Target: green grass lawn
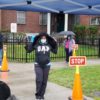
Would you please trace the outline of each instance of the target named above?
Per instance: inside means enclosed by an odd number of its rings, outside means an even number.
[[[94,46],[88,45],[79,45],[79,48],[77,52],[77,55],[84,56],[92,55],[93,56],[98,55],[98,48]]]
[[[98,66],[91,66],[81,67],[80,69],[80,73],[82,85],[83,93],[88,96],[90,96],[96,98],[97,98],[94,94],[99,91],[100,93],[100,65],[96,65]],[[50,81],[65,87],[71,88],[73,87],[74,77],[75,72],[75,68],[62,68],[60,69],[54,69],[50,71],[49,80]],[[98,99],[96,100],[100,100],[100,98]]]

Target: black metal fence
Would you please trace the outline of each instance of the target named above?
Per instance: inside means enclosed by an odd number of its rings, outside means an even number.
[[[22,38],[17,38],[7,39],[6,38],[5,43],[7,46],[7,56],[10,61],[21,62],[30,62],[34,61],[35,57],[35,55],[34,51],[31,53],[27,53],[25,49],[24,49],[26,42],[24,37]],[[86,38],[84,39],[80,39],[77,41],[75,42],[80,45],[79,46],[79,47],[77,51],[76,50],[76,54],[80,56],[95,57],[100,57],[100,39],[98,38],[90,39],[92,38]],[[58,53],[56,55],[51,53],[51,60],[56,60],[65,59],[65,52],[63,44],[64,39],[62,38],[57,38],[58,46]]]

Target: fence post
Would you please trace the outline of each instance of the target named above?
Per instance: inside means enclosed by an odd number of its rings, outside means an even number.
[[[13,35],[13,40],[11,38],[11,41],[13,41],[13,59],[14,61],[14,32]]]
[[[99,49],[98,56],[100,59],[100,37],[99,40]]]
[[[28,62],[27,59],[27,51],[26,54],[26,64]]]

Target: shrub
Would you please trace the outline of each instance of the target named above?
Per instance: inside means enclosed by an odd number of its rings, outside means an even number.
[[[74,31],[76,35],[76,41],[79,41],[79,38],[83,38],[81,39],[85,38],[86,32],[86,27],[82,25],[75,25],[73,31],[74,29]]]
[[[90,26],[88,27],[87,28],[87,33],[89,37],[94,38],[96,37],[98,31],[98,27],[96,26]]]

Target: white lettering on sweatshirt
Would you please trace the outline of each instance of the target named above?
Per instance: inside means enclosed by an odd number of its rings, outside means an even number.
[[[39,51],[37,52],[43,52],[45,54],[46,51],[47,53],[50,49],[49,46],[38,46],[37,50]]]

